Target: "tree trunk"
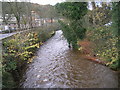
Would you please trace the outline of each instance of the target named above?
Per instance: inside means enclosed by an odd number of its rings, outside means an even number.
[[[20,19],[17,19],[18,30],[20,30]]]

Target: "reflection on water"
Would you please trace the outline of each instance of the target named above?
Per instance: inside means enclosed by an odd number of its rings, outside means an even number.
[[[98,87],[105,88],[113,88],[117,87],[118,83],[117,80],[117,76],[113,71],[106,67],[87,60],[83,59],[79,53],[68,48],[68,46],[67,42],[64,38],[61,30],[60,30],[56,32],[55,36],[54,36],[50,39],[42,46],[41,47],[37,53],[37,57],[35,59],[33,63],[29,64],[28,68],[26,71],[26,72],[23,77],[23,81],[21,83],[21,87],[26,88],[100,88]]]

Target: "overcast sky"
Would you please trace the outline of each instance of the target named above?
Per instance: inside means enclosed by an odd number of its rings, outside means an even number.
[[[30,2],[41,4],[43,5],[48,4],[55,5],[56,3],[66,1],[64,0],[30,0]]]
[[[64,1],[66,0],[16,0],[19,1],[29,1],[33,3],[36,3],[44,5],[48,4],[52,5],[56,5],[54,4],[59,3]],[[2,2],[7,1],[16,1],[14,0],[0,0],[0,1],[4,1]]]

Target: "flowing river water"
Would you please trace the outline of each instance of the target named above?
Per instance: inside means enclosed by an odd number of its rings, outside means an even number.
[[[40,48],[37,53],[37,57],[35,58],[31,64],[29,64],[27,69],[23,76],[23,78],[20,84],[21,87],[24,88],[117,88],[118,86],[118,77],[116,73],[107,67],[104,66],[90,61],[83,58],[82,57],[79,52],[73,50],[68,48],[68,44],[64,37],[63,38],[62,31],[60,30],[58,31],[56,31],[55,35],[46,42]]]

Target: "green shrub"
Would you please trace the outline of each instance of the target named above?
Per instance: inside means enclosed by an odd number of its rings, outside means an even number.
[[[61,3],[56,4],[56,6],[55,6],[58,11],[61,15],[65,17],[64,19],[64,23],[61,21],[59,21],[61,25],[63,32],[63,33],[69,44],[69,47],[71,46],[70,44],[72,44],[72,46],[74,49],[78,49],[77,41],[80,39],[83,39],[85,36],[86,30],[83,26],[82,24],[83,24],[82,20],[83,16],[87,13],[87,3],[85,2],[65,2]],[[65,22],[66,20],[67,22],[67,23]]]

